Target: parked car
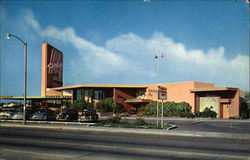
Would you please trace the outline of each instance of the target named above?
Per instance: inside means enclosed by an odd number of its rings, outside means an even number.
[[[78,119],[78,111],[76,109],[70,108],[65,108],[61,113],[57,115],[57,119],[60,120],[73,121],[77,121]]]
[[[13,115],[17,112],[19,112],[21,109],[18,107],[3,107],[1,112],[0,113],[0,119],[11,119]]]
[[[78,121],[86,121],[87,119],[87,121],[91,120],[94,121],[98,120],[98,115],[96,114],[96,110],[92,108],[88,108],[90,109],[85,109],[79,117]]]
[[[11,119],[18,120],[23,119],[23,113],[21,110],[20,112],[16,112],[11,118]],[[26,115],[25,113],[26,120],[30,119],[32,114],[30,112],[26,112]]]
[[[0,113],[0,119],[6,119],[4,120],[8,119],[12,119],[10,118],[16,113],[12,111],[3,111],[1,112]]]
[[[44,110],[46,111],[39,111],[35,113],[31,116],[31,120],[53,120],[51,121],[56,120],[56,115],[54,111],[48,110]]]

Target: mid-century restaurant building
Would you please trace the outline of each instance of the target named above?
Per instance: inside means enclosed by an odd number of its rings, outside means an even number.
[[[194,81],[174,83],[144,85],[90,85],[88,84],[68,86],[63,86],[62,73],[63,75],[63,53],[47,43],[42,44],[42,85],[41,92],[42,96],[70,96],[72,101],[79,99],[90,99],[90,89],[92,92],[92,97],[95,103],[107,97],[112,97],[116,103],[121,104],[126,110],[130,111],[154,101],[162,101],[158,99],[158,88],[161,87],[166,91],[166,98],[163,102],[169,101],[178,102],[188,102],[192,107],[192,111],[202,111],[204,108],[212,106],[214,111],[216,111],[218,118],[227,118],[235,116],[239,116],[240,108],[240,97],[243,95],[239,88],[224,87],[216,88],[213,83],[198,82]]]
[[[213,107],[213,110],[217,112],[217,118],[227,118],[237,116],[240,114],[240,98],[243,97],[243,92],[238,88],[224,87],[216,88],[213,83],[198,82],[194,81],[174,83],[144,85],[90,85],[88,84],[68,86],[63,86],[63,53],[47,43],[43,43],[42,46],[42,64],[41,97],[31,97],[27,99],[32,102],[36,102],[62,101],[71,101],[71,103],[78,99],[92,99],[96,103],[105,98],[112,97],[116,103],[120,104],[128,111],[135,111],[140,107],[153,101],[174,102],[186,102],[190,104],[192,108],[192,112],[201,111],[207,107]],[[8,99],[12,100],[16,97],[3,97],[0,99]],[[165,100],[159,99],[159,95],[163,96]],[[22,100],[19,96],[15,98],[17,99]],[[159,94],[158,90],[164,91]]]

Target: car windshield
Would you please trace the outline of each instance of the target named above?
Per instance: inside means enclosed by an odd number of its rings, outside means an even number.
[[[23,112],[18,112],[16,113],[14,114],[16,115],[23,115]]]
[[[0,112],[0,115],[4,115],[9,114],[10,115],[15,113],[11,111],[2,111],[4,112]]]
[[[43,112],[39,113],[32,114],[34,115],[32,116],[40,117],[44,117],[45,115],[45,113]]]
[[[73,109],[65,109],[64,108],[63,113],[71,113],[69,114],[74,113],[77,111]]]

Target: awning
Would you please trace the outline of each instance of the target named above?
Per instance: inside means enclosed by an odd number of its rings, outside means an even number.
[[[190,89],[191,93],[201,92],[205,92],[218,91],[236,91],[239,89],[237,88],[232,88],[226,87],[223,87],[219,88],[202,88],[192,89],[191,90]]]
[[[145,99],[140,99],[132,98],[130,99],[126,99],[125,102],[128,103],[149,103],[153,100]]]
[[[26,100],[58,100],[71,99],[71,96],[28,96],[27,95]],[[22,96],[0,96],[0,99],[9,100],[22,100],[25,98]]]
[[[143,85],[98,85],[90,84],[92,85],[88,84],[83,84],[85,85],[79,85],[67,86],[54,88],[50,88],[48,89],[57,91],[66,90],[78,89],[82,88],[138,88],[138,89],[142,88],[146,88],[149,86]]]

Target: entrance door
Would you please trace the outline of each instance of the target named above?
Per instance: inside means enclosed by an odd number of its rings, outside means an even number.
[[[222,104],[222,106],[221,113],[219,113],[223,116],[220,118],[229,118],[229,104]]]

